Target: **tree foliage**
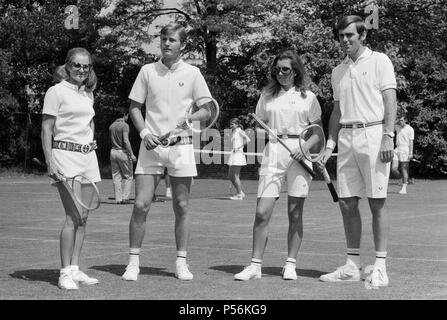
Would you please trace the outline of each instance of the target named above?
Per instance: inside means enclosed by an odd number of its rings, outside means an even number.
[[[368,31],[367,44],[371,49],[386,53],[393,62],[398,82],[399,111],[406,113],[416,135],[415,146],[416,157],[425,164],[418,170],[422,176],[447,176],[447,109],[447,43],[438,39],[447,39],[447,7],[444,0],[385,0],[367,1],[345,0],[277,0],[273,2],[265,0],[183,0],[180,8],[165,8],[162,0],[100,0],[74,1],[0,0],[0,109],[2,123],[12,123],[11,113],[37,113],[41,110],[43,94],[52,83],[51,75],[56,66],[62,64],[68,49],[75,46],[84,46],[94,55],[99,84],[95,96],[97,114],[113,113],[116,108],[126,106],[128,92],[141,65],[156,60],[156,54],[148,54],[144,49],[156,40],[160,29],[156,24],[156,17],[169,16],[187,27],[189,37],[184,57],[201,68],[214,95],[224,110],[220,123],[223,128],[230,117],[245,115],[254,108],[262,88],[268,80],[268,71],[274,55],[284,48],[294,48],[301,56],[306,66],[308,87],[316,93],[323,108],[323,121],[326,123],[332,109],[331,71],[343,58],[339,45],[333,34],[333,26],[340,17],[347,14],[356,14],[366,18],[365,7],[373,3],[379,10],[379,28]],[[13,163],[19,158],[22,139],[14,139],[20,132],[20,124],[16,123],[0,131],[2,146],[0,162],[4,165]],[[64,29],[65,6],[78,3],[80,15],[79,30]],[[107,135],[105,117],[96,117],[99,124],[98,135],[105,139]],[[33,90],[38,103],[31,103],[25,85]]]

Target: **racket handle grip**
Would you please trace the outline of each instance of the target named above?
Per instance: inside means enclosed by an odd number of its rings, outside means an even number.
[[[328,188],[330,192],[334,202],[338,202],[339,198],[334,186],[326,169],[327,168],[323,168],[322,171],[324,179],[327,184]]]
[[[299,162],[308,173],[309,173],[314,179],[316,175],[312,168],[311,168],[302,160],[299,161]]]

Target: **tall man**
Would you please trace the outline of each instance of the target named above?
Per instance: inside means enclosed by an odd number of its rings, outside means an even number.
[[[125,280],[136,281],[139,273],[139,255],[145,233],[147,215],[157,186],[166,167],[172,187],[173,209],[175,216],[175,235],[177,255],[175,276],[181,280],[192,280],[194,275],[189,271],[186,259],[190,226],[190,216],[188,210],[189,195],[192,182],[192,177],[197,175],[192,141],[192,137],[186,132],[175,146],[161,147],[158,137],[176,128],[179,120],[183,118],[186,110],[193,100],[203,96],[211,96],[210,92],[204,79],[198,68],[184,62],[181,58],[181,52],[185,45],[186,35],[185,28],[178,24],[169,24],[162,28],[160,36],[161,58],[158,62],[144,65],[141,69],[134,83],[129,96],[131,100],[130,111],[131,118],[142,139],[140,147],[138,160],[135,171],[136,179],[136,198],[129,226],[129,234],[130,254],[129,263],[122,277]],[[146,111],[144,120],[141,109],[145,103]]]
[[[109,132],[111,144],[110,157],[112,175],[115,197],[115,202],[118,204],[125,204],[129,203],[131,188],[133,180],[133,163],[136,162],[136,158],[133,153],[129,138],[129,125],[127,124],[128,116],[128,111],[120,110],[119,116],[109,127]]]
[[[330,282],[341,281],[359,281],[361,268],[360,259],[360,249],[362,225],[359,209],[359,199],[366,194],[372,215],[372,226],[376,258],[373,270],[367,279],[373,286],[387,286],[389,281],[386,271],[387,246],[389,229],[389,218],[385,204],[390,166],[393,156],[393,148],[394,126],[397,106],[396,99],[396,82],[393,66],[390,60],[385,54],[372,51],[362,44],[366,38],[366,26],[362,18],[355,16],[345,16],[338,22],[336,28],[339,41],[347,57],[332,71],[332,85],[334,97],[334,105],[329,124],[329,135],[325,155],[321,163],[326,164],[338,141],[337,179],[340,199],[339,203],[342,214],[347,245],[347,263],[331,273],[320,276],[320,280]]]

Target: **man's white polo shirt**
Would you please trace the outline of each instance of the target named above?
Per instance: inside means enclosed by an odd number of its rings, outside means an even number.
[[[151,133],[159,136],[164,134],[175,128],[179,119],[183,117],[188,106],[196,99],[205,96],[211,97],[210,92],[203,76],[198,68],[186,63],[181,60],[176,63],[169,69],[164,65],[161,60],[154,63],[144,65],[141,69],[133,85],[129,98],[139,103],[145,103],[146,109],[145,123]]]
[[[372,51],[368,48],[365,48],[364,52],[355,62],[348,56],[333,70],[331,79],[335,102],[339,100],[341,113],[340,124],[363,122],[364,123],[384,120],[384,107],[383,98],[381,92],[387,89],[393,88],[396,89],[396,80],[392,63],[388,56],[382,53]]]
[[[82,144],[89,143],[93,140],[93,132],[90,125],[95,113],[93,106],[94,100],[92,92],[86,92],[83,85],[81,88],[64,80],[57,84],[49,88],[45,95],[42,113],[57,117],[56,118],[53,135],[55,140],[59,140]]]
[[[410,144],[410,140],[414,140],[414,130],[410,125],[406,124],[405,125],[404,127],[397,126],[396,129],[397,134],[396,137],[396,146],[399,148],[409,148]]]

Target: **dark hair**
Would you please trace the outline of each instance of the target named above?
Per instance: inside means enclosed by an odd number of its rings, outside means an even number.
[[[180,41],[183,43],[186,41],[187,35],[185,27],[178,23],[170,23],[166,25],[161,29],[160,35],[166,35],[171,33],[172,32],[176,32],[178,31]]]
[[[305,80],[306,74],[304,66],[300,58],[294,50],[288,49],[279,53],[275,58],[272,64],[270,71],[270,82],[265,86],[264,91],[267,95],[274,97],[277,96],[281,89],[281,86],[277,79],[276,75],[273,72],[273,67],[275,67],[278,61],[286,59],[290,59],[292,68],[295,74],[294,82],[295,90],[300,91],[302,97],[306,98],[306,91]]]
[[[244,129],[242,124],[239,118],[231,118],[229,122],[231,125],[232,123],[236,124],[239,128]]]
[[[53,81],[57,82],[57,83],[63,80],[69,80],[69,66],[73,59],[77,54],[88,56],[91,63],[92,63],[92,59],[90,53],[86,49],[82,48],[73,48],[68,51],[65,61],[65,64],[57,67],[53,76]],[[84,82],[85,88],[86,91],[91,92],[96,88],[97,82],[97,78],[92,66],[92,68],[89,70],[89,74],[87,78]]]
[[[338,40],[338,31],[341,30],[346,29],[350,24],[355,23],[357,32],[360,36],[361,35],[367,31],[366,23],[364,21],[360,16],[354,15],[349,15],[341,18],[335,25],[334,30],[334,34],[337,40]]]

